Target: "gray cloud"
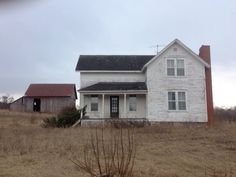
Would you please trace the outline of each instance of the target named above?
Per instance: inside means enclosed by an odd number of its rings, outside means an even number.
[[[79,74],[74,71],[77,60],[80,54],[154,54],[154,49],[149,47],[158,44],[162,44],[166,45],[175,38],[178,38],[196,52],[202,44],[210,44],[212,49],[212,60],[214,72],[220,68],[221,72],[225,69],[234,70],[236,54],[233,52],[236,45],[236,24],[234,23],[236,16],[236,12],[235,8],[236,4],[235,0],[219,1],[203,1],[171,0],[167,1],[161,0],[130,0],[126,1],[108,0],[90,0],[86,1],[78,0],[73,0],[69,1],[63,0],[35,0],[27,4],[11,6],[0,6],[0,93],[16,93],[23,94],[28,84],[34,82],[68,82],[79,83]],[[220,93],[215,92],[215,96]]]

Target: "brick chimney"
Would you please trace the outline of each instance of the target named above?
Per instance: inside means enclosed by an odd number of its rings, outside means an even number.
[[[208,118],[208,124],[212,124],[213,122],[213,115],[214,111],[213,106],[213,102],[212,85],[211,67],[211,66],[210,46],[204,45],[202,45],[199,50],[199,55],[204,61],[210,65],[210,68],[206,68],[205,66],[205,73],[206,91],[207,108]]]

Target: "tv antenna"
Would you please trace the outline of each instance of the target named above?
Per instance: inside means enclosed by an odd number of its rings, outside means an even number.
[[[156,48],[156,54],[160,53],[159,52],[159,47],[163,47],[165,45],[160,44],[156,44],[156,45],[151,46],[151,48]]]

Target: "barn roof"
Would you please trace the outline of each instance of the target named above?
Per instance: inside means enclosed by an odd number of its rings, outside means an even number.
[[[80,92],[83,91],[146,91],[147,89],[146,83],[144,82],[99,82],[99,83],[83,88],[79,90]]]
[[[75,84],[30,84],[30,85],[25,93],[25,96],[32,97],[69,97],[75,94],[75,96],[77,99],[76,88]]]
[[[76,68],[76,71],[89,71],[94,70],[119,71],[140,71],[146,63],[152,59],[155,55],[80,55]]]

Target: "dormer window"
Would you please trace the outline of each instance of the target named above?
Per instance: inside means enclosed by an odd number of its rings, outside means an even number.
[[[170,76],[185,76],[185,68],[184,59],[167,59],[167,75]]]

